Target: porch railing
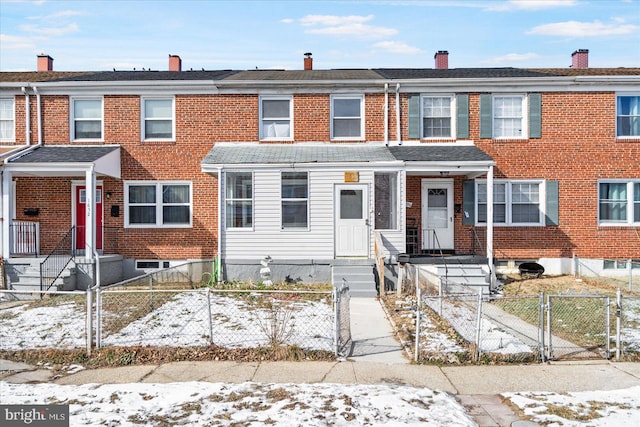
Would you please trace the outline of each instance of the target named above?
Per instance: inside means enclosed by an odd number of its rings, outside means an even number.
[[[10,255],[31,255],[35,256],[39,255],[39,249],[40,245],[39,236],[40,227],[39,222],[31,221],[15,220],[10,223]]]
[[[61,275],[67,266],[75,257],[76,252],[75,247],[75,235],[76,230],[75,226],[69,230],[49,255],[40,263],[41,291],[47,291],[52,287],[55,282]]]
[[[436,252],[440,255],[445,271],[445,280],[448,280],[448,266],[446,262],[446,258],[443,251],[438,238],[437,233],[435,229],[425,229],[424,232],[425,233],[424,237],[426,242],[428,242],[427,246],[431,250]]]

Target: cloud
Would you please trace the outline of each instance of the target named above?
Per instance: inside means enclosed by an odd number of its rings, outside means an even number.
[[[348,36],[363,39],[377,39],[389,37],[399,34],[397,29],[385,27],[369,25],[365,23],[374,19],[374,15],[360,16],[356,15],[346,16],[324,15],[307,15],[298,21],[304,27],[321,27],[319,28],[312,28],[305,30],[305,33],[343,37]]]
[[[0,34],[0,44],[2,45],[2,49],[31,49],[35,47],[35,46],[31,39],[26,37],[14,36],[4,34]]]
[[[480,61],[484,64],[491,64],[495,65],[504,64],[510,64],[524,62],[528,60],[537,58],[540,56],[535,53],[526,53],[522,54],[516,53],[511,53],[502,56],[490,58],[486,60]]]
[[[294,22],[294,19],[289,18],[285,18],[280,21],[281,22],[286,24],[290,24]]]
[[[423,53],[423,50],[402,42],[386,41],[374,43],[373,47],[386,51],[390,53],[399,54],[411,55],[416,54]]]
[[[29,24],[21,25],[20,28],[22,31],[42,36],[51,37],[55,37],[79,31],[78,25],[76,23],[72,23],[62,27],[51,27],[47,28]]]
[[[511,0],[498,4],[494,4],[487,7],[487,10],[497,11],[518,10],[537,10],[554,8],[575,6],[578,4],[577,0]]]
[[[568,21],[539,25],[528,31],[526,34],[573,37],[587,37],[630,34],[638,30],[640,27],[631,24],[623,25],[618,22],[609,24],[605,24],[599,21],[589,22]]]

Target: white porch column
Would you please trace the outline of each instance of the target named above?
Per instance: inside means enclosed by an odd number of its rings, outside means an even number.
[[[10,234],[11,212],[12,212],[10,203],[12,199],[11,197],[12,183],[12,173],[5,169],[2,174],[2,234],[1,238],[2,244],[2,257],[8,259],[11,253],[10,244]]]
[[[493,237],[494,211],[493,198],[494,200],[494,192],[493,183],[494,177],[493,166],[490,166],[487,174],[487,201],[486,246],[487,261],[491,271],[490,284],[491,290],[495,289],[496,283],[495,267],[493,262],[494,258]]]
[[[93,252],[95,249],[95,226],[96,222],[95,217],[95,206],[96,182],[93,165],[86,171],[85,186],[85,258],[88,262],[93,259]]]

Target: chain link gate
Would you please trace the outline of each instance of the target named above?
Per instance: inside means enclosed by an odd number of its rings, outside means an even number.
[[[610,355],[610,330],[611,320],[610,297],[598,295],[548,295],[546,309],[546,360],[571,359],[608,359]]]

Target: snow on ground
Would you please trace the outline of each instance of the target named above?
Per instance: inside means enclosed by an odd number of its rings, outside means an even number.
[[[477,316],[475,310],[477,307],[477,298],[474,297],[465,302],[461,301],[455,301],[445,298],[431,298],[427,297],[423,299],[429,307],[442,316],[449,322],[464,339],[470,342],[476,342],[477,325]],[[480,341],[479,348],[482,353],[514,354],[531,353],[531,349],[519,339],[504,331],[488,319],[483,318],[481,322]]]
[[[420,344],[420,350],[429,353],[461,353],[467,351],[454,340],[446,334],[438,331],[436,326],[428,316],[422,316],[420,324],[421,329],[420,334],[421,339]]]
[[[298,344],[301,348],[333,351],[333,314],[330,301],[285,301],[286,309],[274,312],[264,308],[258,308],[241,299],[211,294],[211,308],[212,330],[208,323],[209,311],[205,292],[180,292],[170,300],[145,316],[129,324],[117,332],[103,335],[102,345],[134,346],[139,345],[164,346],[196,346],[209,345],[212,331],[215,344],[229,348],[266,346],[269,342],[267,337],[275,328],[280,327],[282,337],[287,344]],[[80,348],[85,346],[85,307],[71,302],[64,302],[55,306],[31,307],[27,304],[2,310],[0,314],[0,348],[8,350],[43,348]],[[106,319],[119,313],[110,313],[105,310],[103,314]],[[280,319],[290,316],[287,320],[271,321],[272,315]],[[124,310],[131,307],[119,306]]]
[[[624,320],[621,330],[621,337],[624,344],[625,351],[640,351],[640,298],[624,298],[622,302],[623,306]]]
[[[281,319],[288,314],[292,315],[289,320],[281,320],[280,325],[284,327],[283,334],[289,335],[286,344],[296,344],[303,348],[332,351],[333,347],[333,316],[331,304],[324,302],[308,301],[286,302],[283,311],[273,313],[263,308],[257,308],[240,299],[212,294],[210,305],[214,343],[224,348],[250,348],[268,345],[267,336],[272,326],[271,316],[274,315]],[[182,292],[166,303],[146,316],[131,323],[118,332],[103,339],[103,345],[201,346],[210,344],[209,309],[205,292]]]
[[[116,426],[161,425],[228,425],[236,423],[249,426],[276,425],[298,426],[397,425],[471,427],[477,425],[452,395],[428,389],[389,385],[287,384],[269,384],[251,383],[233,384],[194,382],[159,384],[132,383],[124,384],[66,386],[51,384],[28,385],[0,382],[4,404],[70,404],[70,425],[105,425]]]
[[[640,386],[626,389],[605,391],[573,392],[560,394],[543,392],[532,392],[504,393],[503,396],[507,398],[535,421],[548,427],[571,426],[607,427],[634,426],[640,425]]]

